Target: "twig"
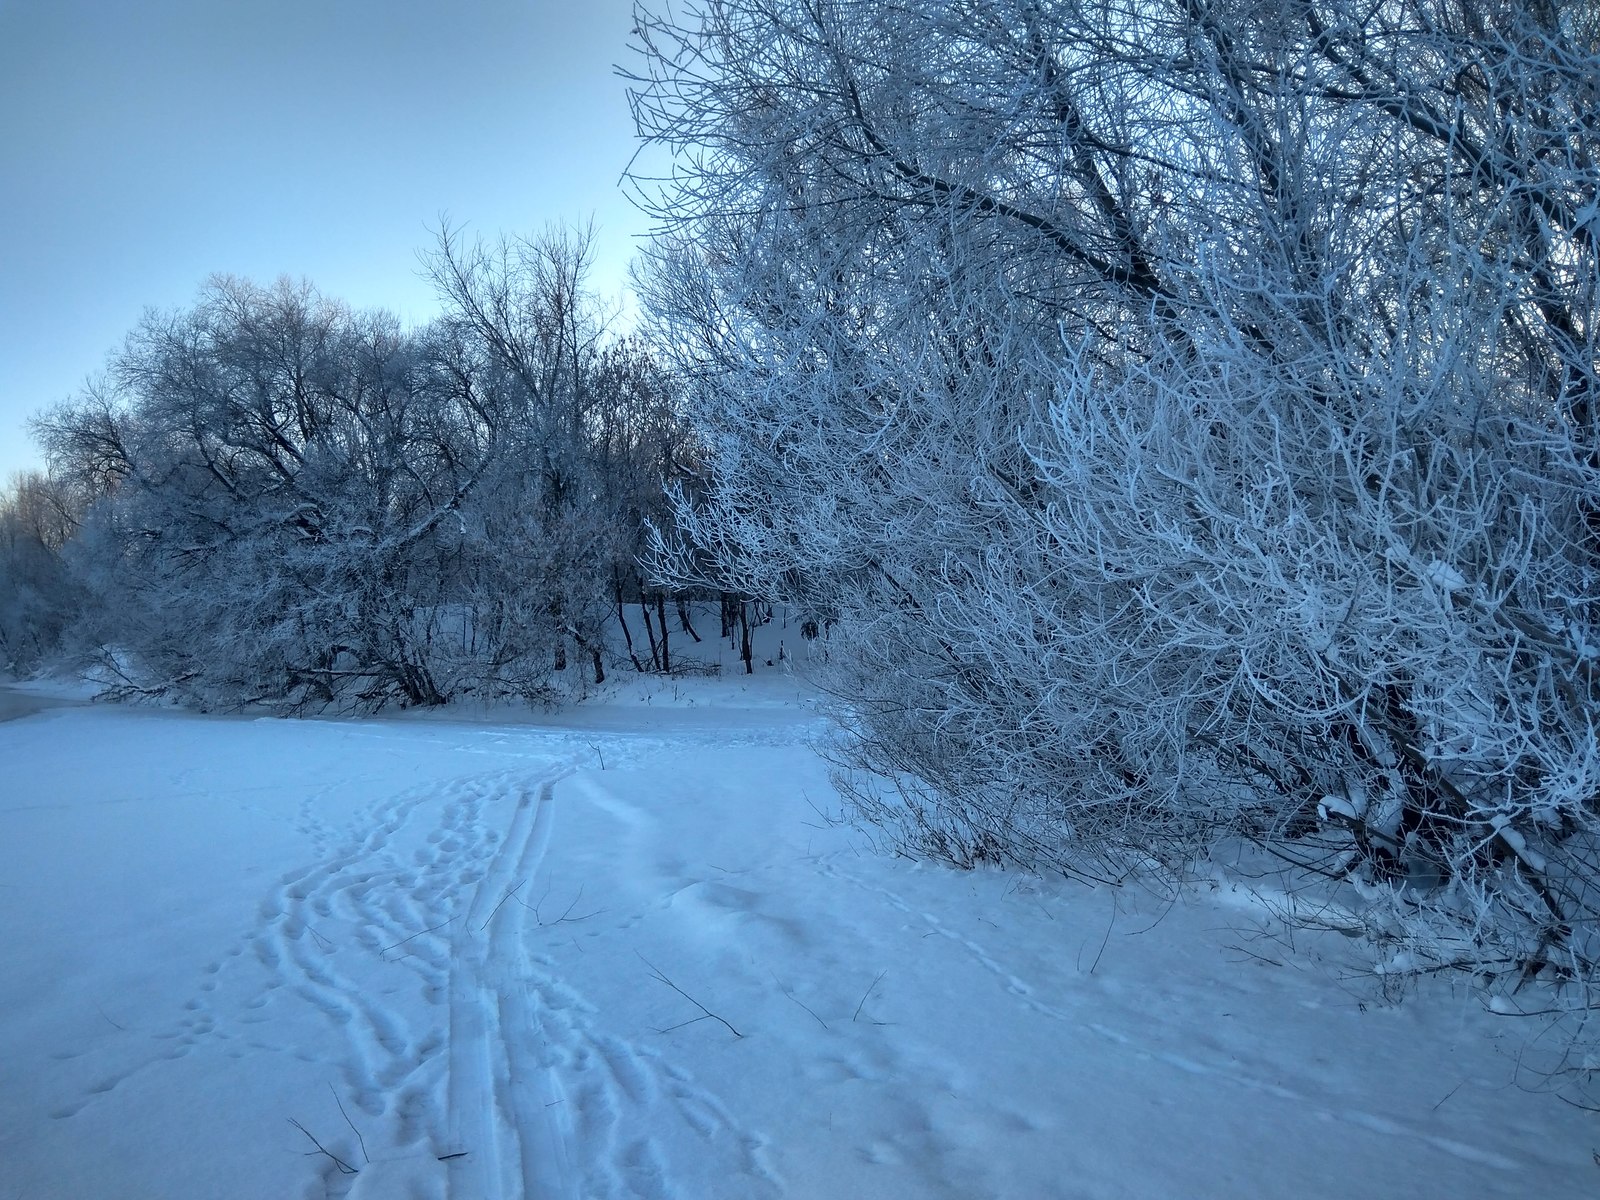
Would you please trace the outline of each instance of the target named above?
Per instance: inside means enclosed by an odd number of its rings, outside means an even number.
[[[652,1027],[657,1034],[665,1034],[698,1022],[707,1019],[707,1014],[701,1015],[667,1027]]]
[[[572,917],[571,913],[581,899],[584,889],[581,883],[577,893],[564,912],[562,917],[548,922],[542,916],[542,904],[549,894],[549,887],[536,905],[529,905],[519,898],[517,902],[529,911],[534,913],[537,923],[542,927],[549,927],[570,921],[575,923],[587,920],[606,912],[606,909],[598,909],[579,917]]]
[[[769,971],[780,990],[784,995],[811,1015],[825,1030],[829,1029],[827,1023],[817,1014],[794,995],[792,991],[781,982],[775,974]]]
[[[389,951],[407,943],[413,939],[438,930],[453,922],[457,918],[451,917],[445,921],[428,928],[419,931],[395,943],[385,947],[379,951],[380,958]]]
[[[1430,1111],[1436,1111],[1446,1101],[1458,1091],[1465,1081],[1463,1080],[1454,1087],[1439,1101],[1435,1103]]]
[[[511,899],[521,887],[525,885],[526,880],[518,882],[496,905],[484,922],[480,926],[480,932],[485,929],[507,900]]]
[[[1229,948],[1245,955],[1249,958],[1264,964],[1279,967],[1283,966],[1283,962],[1255,953],[1243,945],[1231,944]]]
[[[359,1171],[328,1150],[297,1120],[291,1117],[286,1119],[298,1129],[311,1141],[318,1151],[330,1159],[342,1174],[356,1175]]]
[[[348,1115],[331,1083],[328,1086],[342,1115],[356,1137],[366,1163],[370,1164],[370,1156],[366,1149],[363,1136]]]
[[[862,997],[852,1017],[852,1024],[857,1020],[862,1009],[867,1000],[887,973],[887,969],[883,969],[877,976]]]
[[[656,980],[663,983],[693,1004],[707,1017],[714,1019],[725,1026],[737,1038],[744,1038],[743,1034],[735,1028],[724,1018],[713,1012],[680,988],[667,977],[652,963],[636,950],[636,955],[651,969]],[[682,1023],[659,1032],[667,1032],[693,1022]]]
[[[1093,975],[1109,941],[1109,937],[1118,914],[1118,903],[1115,895],[1113,895],[1113,912],[1098,952],[1089,970],[1089,975]]]
[[[836,828],[844,823],[842,817],[834,817],[823,811],[811,798],[807,792],[802,791],[802,795],[808,805],[823,824],[815,825],[810,822],[800,822],[811,828],[820,829]]]
[[[110,1017],[99,1003],[95,1001],[95,1006],[102,1017],[115,1028],[121,1031],[126,1031],[126,1027],[120,1024]]]

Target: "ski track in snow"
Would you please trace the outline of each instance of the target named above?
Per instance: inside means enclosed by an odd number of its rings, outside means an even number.
[[[783,1191],[761,1155],[767,1140],[744,1130],[722,1099],[697,1084],[689,1071],[598,1026],[594,1007],[556,976],[554,960],[532,948],[542,930],[540,870],[552,840],[558,782],[598,755],[611,767],[652,758],[667,739],[603,734],[547,738],[566,754],[541,755],[543,765],[420,788],[380,799],[336,831],[321,819],[325,794],[309,795],[298,806],[295,825],[321,857],[313,866],[284,875],[259,906],[254,930],[208,965],[176,1024],[149,1035],[159,1047],[103,1075],[50,1116],[65,1120],[148,1069],[209,1045],[236,1060],[265,1052],[290,1056],[324,1079],[337,1104],[332,1117],[307,1130],[356,1172],[320,1155],[309,1197],[475,1200],[681,1199],[648,1115],[665,1103],[704,1141],[738,1145],[743,1169],[765,1196]],[[309,1007],[333,1052],[300,1036]],[[419,813],[438,813],[439,823],[424,836],[411,826]],[[758,734],[748,745],[779,740]]]
[[[451,1196],[492,1198],[524,1196],[564,1200],[575,1195],[568,1153],[570,1130],[567,1098],[555,1069],[558,1059],[543,1030],[532,964],[525,945],[525,902],[518,894],[537,873],[550,840],[553,786],[564,770],[517,789],[512,824],[475,891],[463,917],[454,923],[448,991],[449,1027],[449,1131]]]
[[[294,967],[295,987],[345,1029],[354,1053],[344,1065],[345,1083],[363,1113],[396,1119],[395,1141],[401,1149],[426,1139],[434,1161],[444,1161],[450,1200],[570,1200],[577,1197],[672,1197],[659,1150],[649,1137],[617,1138],[625,1109],[651,1105],[658,1090],[653,1067],[630,1043],[592,1028],[593,1008],[552,974],[550,958],[533,952],[540,870],[554,830],[555,786],[573,768],[564,764],[532,777],[521,771],[455,786],[446,792],[443,823],[414,856],[415,866],[372,872],[372,858],[415,805],[402,803],[375,813],[377,828],[360,853],[338,855],[307,875],[319,882],[308,892],[298,880],[264,947]],[[330,976],[298,928],[305,909],[313,914],[347,910],[370,953],[409,968],[423,988],[434,1023],[417,1038],[407,1038],[394,1016],[358,999],[358,988]],[[365,1171],[347,1177],[331,1164],[322,1172],[327,1195],[382,1196],[384,1177]],[[642,1111],[625,1126],[643,1129]]]

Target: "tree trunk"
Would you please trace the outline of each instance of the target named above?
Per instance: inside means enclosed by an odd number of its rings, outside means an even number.
[[[740,600],[738,609],[741,643],[741,658],[745,666],[746,674],[753,674],[753,652],[748,611],[748,605]]]
[[[669,645],[669,629],[666,614],[666,602],[664,593],[658,593],[656,600],[657,612],[657,617],[660,629],[660,656],[661,670],[663,674],[670,674],[671,668]]]
[[[696,643],[700,643],[702,639],[692,626],[688,604],[684,598],[678,597],[675,602],[682,630],[690,635]]]
[[[658,641],[655,632],[651,615],[646,599],[641,592],[640,606],[645,629],[650,646],[650,654],[653,671],[661,671],[661,659]]]
[[[614,579],[615,596],[618,619],[623,634],[628,655],[637,672],[643,673],[643,668],[636,654],[630,631],[625,618],[625,606],[621,581],[619,577]]]

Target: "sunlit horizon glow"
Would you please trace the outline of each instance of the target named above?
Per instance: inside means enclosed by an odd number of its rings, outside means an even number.
[[[535,232],[554,222],[597,225],[593,289],[620,303],[636,238],[648,225],[617,185],[634,147],[624,85],[611,68],[628,60],[631,0],[465,0],[446,9],[417,0],[276,0],[256,6],[217,5],[213,0],[151,0],[138,6],[59,0],[47,6],[0,5],[0,211],[10,236],[0,290],[0,482],[41,462],[25,426],[30,416],[77,393],[149,308],[183,308],[212,274],[227,273],[266,283],[287,274],[359,309],[384,307],[411,325],[429,320],[438,307],[417,259],[442,221],[488,237]]]

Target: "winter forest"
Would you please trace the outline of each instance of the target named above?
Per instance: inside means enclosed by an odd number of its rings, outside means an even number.
[[[1554,0],[704,0],[641,6],[622,72],[640,137],[671,167],[626,178],[656,229],[633,269],[642,316],[623,333],[589,291],[590,234],[568,227],[480,240],[445,225],[422,255],[444,314],[420,328],[346,306],[307,283],[213,277],[186,311],[148,313],[89,388],[34,422],[49,470],[17,478],[0,500],[0,668],[90,673],[115,698],[314,717],[505,700],[565,709],[621,675],[674,675],[695,605],[715,604],[751,670],[750,628],[776,607],[793,614],[786,663],[826,698],[832,779],[879,847],[925,862],[1175,890],[1240,852],[1283,873],[1290,918],[1350,935],[1389,980],[1459,977],[1494,1013],[1525,1014],[1544,1080],[1578,1104],[1600,1103],[1600,10]],[[1329,897],[1362,914],[1356,925],[1317,923]]]

